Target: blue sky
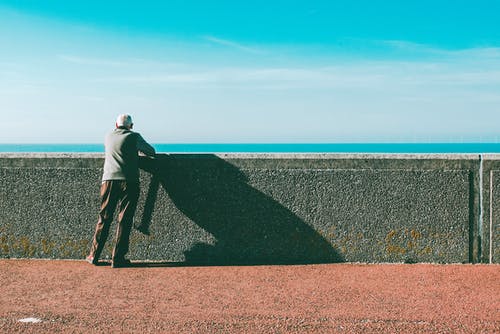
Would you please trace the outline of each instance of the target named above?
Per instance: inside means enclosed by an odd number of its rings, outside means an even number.
[[[158,143],[187,142],[497,142],[500,137],[500,1],[423,0],[267,1],[8,1],[0,0],[0,114],[3,126],[0,142],[98,143],[112,126],[117,113],[130,113],[134,117],[135,127],[149,141]]]

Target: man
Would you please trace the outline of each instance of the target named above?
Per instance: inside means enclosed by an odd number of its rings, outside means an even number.
[[[139,184],[138,151],[150,156],[155,156],[155,149],[145,141],[139,133],[132,131],[133,123],[130,115],[122,114],[117,117],[115,129],[105,137],[105,158],[102,181],[100,192],[101,206],[90,253],[86,258],[87,262],[96,265],[108,236],[110,227],[116,207],[119,206],[117,225],[116,243],[112,255],[112,267],[117,268],[130,266],[130,262],[125,256],[129,247],[129,238],[139,195]]]

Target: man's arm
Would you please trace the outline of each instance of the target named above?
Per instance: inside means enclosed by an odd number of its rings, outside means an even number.
[[[155,156],[155,149],[143,139],[141,135],[137,133],[138,137],[137,138],[137,150],[143,153],[148,156],[153,157]]]

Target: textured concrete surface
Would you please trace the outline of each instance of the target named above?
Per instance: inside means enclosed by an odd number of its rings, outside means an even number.
[[[479,157],[475,155],[298,155],[160,155],[155,159],[143,159],[141,176],[142,190],[135,222],[150,225],[151,236],[144,236],[136,231],[132,232],[130,257],[134,259],[163,260],[193,264],[291,264],[353,261],[366,262],[430,262],[453,263],[485,261],[485,224],[480,224]],[[88,251],[98,212],[98,192],[103,161],[101,155],[49,155],[0,154],[0,257],[59,258],[82,258]],[[109,240],[104,256],[109,256],[113,240]]]

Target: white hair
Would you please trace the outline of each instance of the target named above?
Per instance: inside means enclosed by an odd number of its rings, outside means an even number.
[[[116,126],[119,127],[125,127],[129,128],[133,124],[131,116],[127,114],[122,114],[118,116],[116,120]]]

